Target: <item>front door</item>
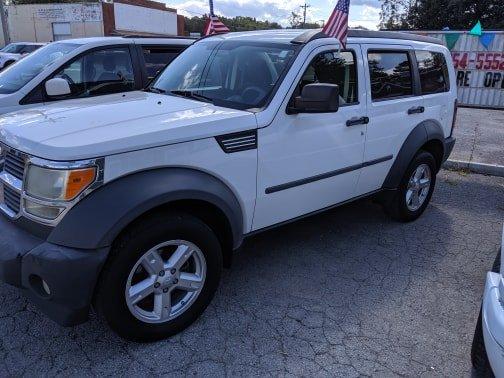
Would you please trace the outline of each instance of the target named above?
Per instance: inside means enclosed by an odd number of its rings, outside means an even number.
[[[363,160],[366,128],[366,103],[362,56],[359,46],[349,44],[347,50],[339,51],[337,45],[330,45],[317,48],[311,53],[296,78],[297,86],[291,89],[272,123],[258,131],[258,177],[256,209],[253,224],[253,231],[319,210],[354,197],[356,186]],[[338,84],[340,88],[340,109],[333,113],[310,113],[290,114],[286,111],[292,98],[300,93],[303,86],[312,83],[327,83]]]

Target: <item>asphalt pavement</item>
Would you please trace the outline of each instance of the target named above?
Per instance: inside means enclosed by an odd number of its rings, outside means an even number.
[[[122,341],[93,317],[90,322],[76,328],[61,328],[42,315],[13,288],[0,283],[0,376],[40,375],[89,376],[97,375],[242,376],[340,376],[349,377],[361,375],[390,376],[470,376],[470,345],[482,295],[485,273],[491,266],[499,245],[504,215],[504,178],[441,171],[431,206],[418,221],[407,224],[394,222],[384,215],[379,206],[366,199],[262,234],[248,240],[241,253],[236,256],[232,269],[225,272],[222,284],[214,301],[204,315],[188,330],[166,341],[150,344],[137,344]]]
[[[450,159],[479,163],[499,165],[504,167],[504,110],[496,110],[465,108],[459,108],[457,118],[456,126],[454,130],[454,135],[458,140],[451,155]]]

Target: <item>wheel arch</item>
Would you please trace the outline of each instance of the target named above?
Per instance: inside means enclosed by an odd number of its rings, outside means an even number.
[[[417,125],[410,133],[404,142],[383,184],[383,189],[397,189],[406,170],[414,156],[422,149],[431,153],[434,157],[436,161],[438,170],[440,169],[443,160],[444,152],[444,133],[441,124],[434,120],[426,120]]]
[[[110,246],[120,233],[135,222],[154,212],[173,209],[187,212],[200,218],[212,228],[223,244],[223,250],[231,251],[239,247],[243,239],[243,211],[237,198],[230,188],[219,179],[205,172],[187,168],[161,168],[131,174],[111,182],[93,192],[74,207],[55,228],[48,237],[49,242],[69,247],[84,249],[96,249]]]

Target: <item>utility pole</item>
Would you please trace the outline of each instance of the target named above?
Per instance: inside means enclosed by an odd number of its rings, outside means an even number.
[[[299,7],[303,8],[303,28],[305,27],[306,19],[306,14],[307,8],[311,7],[311,5],[305,3],[305,4]]]
[[[213,0],[209,0],[210,14],[210,16],[214,15],[214,11]],[[1,1],[3,0],[0,0]]]
[[[4,0],[0,0],[0,19],[2,24],[2,28],[5,46],[6,45],[10,43],[10,37],[8,25],[6,10],[4,6]]]

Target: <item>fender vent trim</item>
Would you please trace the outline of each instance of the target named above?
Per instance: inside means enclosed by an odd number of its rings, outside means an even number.
[[[215,138],[218,143],[224,152],[229,154],[230,153],[238,152],[248,150],[257,149],[257,130],[251,130],[247,131],[218,136]]]

